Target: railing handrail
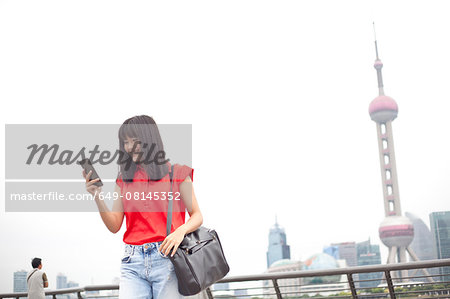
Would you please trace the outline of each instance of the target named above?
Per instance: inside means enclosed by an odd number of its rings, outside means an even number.
[[[403,270],[418,269],[450,266],[450,259],[435,259],[435,260],[390,264],[386,264],[362,266],[322,270],[302,270],[282,272],[266,273],[261,274],[245,275],[226,277],[216,283],[251,281],[260,280],[282,279],[289,278],[314,277],[318,276],[341,275],[361,273],[379,272]]]
[[[106,284],[104,285],[89,285],[82,287],[74,287],[61,289],[51,290],[45,291],[46,296],[49,295],[57,295],[77,293],[84,292],[96,291],[107,290],[118,290],[120,285],[116,284]],[[0,293],[0,298],[8,298],[25,297],[27,296],[27,292],[16,292],[14,293]]]
[[[84,292],[84,287],[74,287],[70,288],[67,288],[61,289],[44,291],[46,295],[56,295],[74,293],[80,292]],[[25,297],[27,296],[27,292],[16,292],[12,293],[4,293],[0,294],[0,298],[8,298]]]
[[[361,266],[343,268],[320,270],[304,270],[281,272],[268,273],[248,275],[243,275],[226,277],[216,282],[217,283],[253,281],[268,280],[275,281],[279,279],[297,278],[321,276],[340,275],[349,275],[362,273],[379,272],[385,272],[402,270],[419,269],[432,268],[450,266],[450,259],[436,259],[434,260],[430,260],[404,263]],[[85,292],[107,290],[119,290],[119,284],[106,284],[104,285],[89,285],[82,287],[76,287],[46,291],[45,295],[57,295],[78,293],[78,297],[81,298],[80,293]],[[26,297],[28,292],[17,292],[15,293],[1,293],[0,298],[13,298]]]

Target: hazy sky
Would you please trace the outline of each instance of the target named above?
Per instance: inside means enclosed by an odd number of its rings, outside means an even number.
[[[231,268],[230,276],[265,272],[268,234],[277,214],[280,225],[285,228],[293,259],[305,259],[332,242],[371,240],[381,245],[383,263],[388,255],[378,237],[378,227],[384,215],[375,123],[370,120],[368,109],[370,101],[378,95],[372,22],[375,20],[386,94],[394,98],[400,107],[393,127],[402,209],[417,215],[429,224],[429,212],[449,210],[450,149],[449,132],[450,21],[446,1],[172,1],[168,2],[126,1],[0,1],[0,94],[2,123],[13,124],[105,123],[117,124],[134,115],[145,114],[153,116],[158,124],[192,124],[194,187],[206,226],[217,229]],[[125,227],[117,234],[109,233],[98,213],[4,213],[4,199],[1,195],[0,224],[0,292],[12,291],[14,270],[29,270],[31,257],[40,256],[52,288],[56,288],[56,273],[61,272],[80,285],[110,283],[119,273]],[[0,160],[4,169],[4,146],[0,146]],[[4,142],[3,125],[0,138]]]

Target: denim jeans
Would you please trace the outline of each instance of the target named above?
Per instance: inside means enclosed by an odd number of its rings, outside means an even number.
[[[163,241],[158,242],[148,243],[141,245],[133,245],[125,244],[124,253],[121,264],[121,274],[119,288],[119,299],[179,299],[184,298],[178,291],[178,282],[173,265],[169,258],[164,256],[158,249]]]

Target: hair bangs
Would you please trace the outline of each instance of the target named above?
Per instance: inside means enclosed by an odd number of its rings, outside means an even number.
[[[134,138],[139,137],[138,133],[138,129],[136,124],[134,123],[125,123],[121,125],[121,126],[118,133],[119,140],[123,141],[128,138]]]

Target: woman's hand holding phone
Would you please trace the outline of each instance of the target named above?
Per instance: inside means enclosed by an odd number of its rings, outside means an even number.
[[[84,168],[82,172],[84,178],[86,179],[86,190],[91,194],[94,196],[96,195],[98,196],[101,191],[101,187],[95,185],[93,185],[101,179],[99,178],[95,178],[97,179],[90,180],[90,178],[92,174],[92,170],[87,174],[86,175]]]

